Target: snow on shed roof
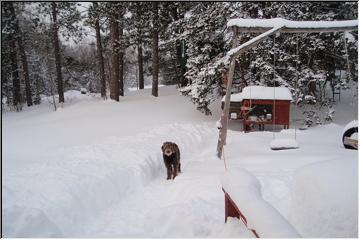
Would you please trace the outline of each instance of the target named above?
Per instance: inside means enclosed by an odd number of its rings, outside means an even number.
[[[281,18],[265,19],[246,19],[240,18],[238,19],[232,19],[228,21],[227,26],[230,27],[237,26],[235,27],[249,28],[253,28],[257,27],[262,28],[271,28],[278,27],[282,26],[288,28],[301,28],[305,29],[320,28],[330,28],[353,27],[358,27],[358,20],[331,21],[293,21]]]
[[[231,97],[230,101],[233,102],[240,102],[244,99],[266,100],[287,100],[291,101],[292,97],[291,93],[288,88],[284,87],[275,87],[253,86],[248,86],[243,89],[241,93],[232,94]],[[222,101],[225,101],[225,95],[222,99]],[[274,92],[275,89],[275,94]]]
[[[243,98],[242,99],[242,94],[240,93],[233,93],[235,94],[231,94],[231,96],[230,101],[233,102],[242,102]],[[225,99],[226,95],[224,95],[221,101],[224,102],[225,102]]]

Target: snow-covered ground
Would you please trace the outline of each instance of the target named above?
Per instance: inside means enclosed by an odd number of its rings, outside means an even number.
[[[159,98],[152,97],[149,89],[129,92],[117,102],[109,100],[103,101],[97,96],[83,95],[75,91],[66,92],[66,105],[55,113],[46,102],[42,105],[25,109],[21,113],[6,112],[2,114],[3,206],[3,233],[5,237],[193,237],[249,238],[254,236],[243,225],[240,220],[230,219],[224,224],[224,195],[222,191],[221,178],[225,173],[224,162],[216,158],[216,146],[218,135],[216,124],[220,114],[220,102],[213,104],[213,116],[205,116],[198,112],[187,98],[180,96],[174,86],[159,88]],[[274,208],[304,237],[356,237],[358,232],[358,176],[357,151],[344,149],[341,142],[341,134],[346,121],[354,120],[351,111],[339,106],[342,116],[332,124],[314,127],[296,133],[299,149],[280,151],[270,151],[270,144],[274,137],[272,132],[243,133],[236,130],[239,123],[231,121],[225,153],[227,169],[243,168],[256,177],[261,185],[261,196]],[[181,152],[182,172],[174,181],[167,181],[160,148],[162,143],[169,140],[178,143]],[[294,137],[294,130],[290,129],[275,134],[276,139]],[[254,208],[254,214],[261,218],[261,213]]]

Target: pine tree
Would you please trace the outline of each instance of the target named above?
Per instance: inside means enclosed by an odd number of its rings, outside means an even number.
[[[62,64],[60,44],[59,37],[59,31],[67,40],[71,37],[76,37],[81,38],[82,34],[81,29],[74,24],[80,20],[80,14],[76,7],[78,5],[74,2],[52,2],[50,3],[40,3],[41,12],[45,13],[50,15],[52,24],[51,28],[52,30],[52,40],[54,51],[55,60],[56,66],[56,75],[57,89],[59,97],[59,103],[63,103],[65,101],[64,96],[64,91],[62,71]]]
[[[144,59],[143,48],[146,47],[148,40],[149,18],[149,9],[150,11],[149,4],[151,3],[143,2],[131,2],[129,5],[129,10],[131,13],[131,17],[128,21],[128,30],[130,34],[130,44],[136,45],[137,49],[138,75],[139,89],[144,89]]]
[[[58,22],[57,18],[58,12],[57,5],[56,1],[51,3],[52,7],[52,19],[53,27],[52,25],[53,33],[52,32],[53,40],[54,52],[56,67],[57,88],[59,96],[59,103],[63,103],[65,101],[64,99],[64,95],[63,82],[61,69],[62,65],[61,62],[60,47],[58,35]]]
[[[291,20],[336,20],[357,19],[356,3],[331,2],[243,2],[239,3],[231,2],[229,3],[198,3],[189,10],[188,18],[181,18],[168,27],[169,39],[184,38],[187,42],[187,71],[185,75],[189,83],[186,87],[181,88],[182,93],[191,97],[192,101],[196,104],[198,109],[207,114],[211,113],[208,107],[211,102],[223,94],[224,89],[222,79],[222,73],[226,71],[229,63],[224,62],[222,58],[230,48],[231,34],[227,33],[226,24],[230,18],[270,18],[281,17]],[[316,103],[326,101],[324,94],[324,87],[333,77],[335,68],[344,69],[347,61],[334,60],[334,56],[345,56],[343,34],[335,33],[317,33],[291,34],[281,33],[280,35],[267,38],[258,45],[240,56],[236,63],[235,82],[234,87],[245,86],[251,84],[273,86],[284,86],[289,88],[293,94],[301,100],[312,94]],[[350,36],[351,42],[347,47],[350,56],[348,68],[357,69],[355,57],[357,39]],[[247,41],[257,35],[253,33],[243,33],[240,40],[240,44]],[[177,33],[174,29],[181,26],[185,29]],[[354,70],[353,75],[358,71]]]
[[[8,69],[4,69],[5,71],[8,70],[10,75],[12,79],[12,95],[13,105],[16,111],[20,111],[22,110],[20,82],[18,62],[16,41],[17,43],[16,20],[14,10],[12,2],[3,2],[2,5],[2,36],[2,40],[7,40],[8,46],[7,44],[8,49],[7,54],[1,55],[8,57],[9,61],[8,60],[9,65]],[[7,77],[5,74],[3,76]],[[2,68],[3,71],[3,65]]]
[[[97,57],[97,59],[100,75],[101,93],[101,97],[106,100],[106,82],[104,65],[103,50],[101,36],[100,32],[101,30],[99,21],[102,14],[103,14],[104,10],[97,2],[93,2],[93,5],[90,7],[89,12],[88,22],[95,28],[96,34]]]
[[[111,31],[112,52],[111,63],[112,71],[111,75],[110,92],[110,98],[116,101],[119,101],[119,56],[117,52],[119,47],[119,31],[118,18],[118,14],[114,13],[110,21]]]
[[[160,46],[160,63],[160,70],[164,76],[163,82],[166,83],[172,84],[176,83],[180,86],[187,86],[187,80],[184,75],[186,71],[186,68],[182,62],[185,59],[180,55],[186,52],[182,52],[182,46],[184,47],[186,43],[185,39],[183,39],[178,35],[182,34],[185,28],[183,25],[185,14],[190,12],[191,7],[196,5],[198,3],[186,2],[162,2],[159,5],[159,25],[160,23],[159,34],[160,38],[163,40]]]
[[[23,42],[23,33],[19,25],[18,19],[17,19],[14,6],[12,2],[9,2],[9,7],[12,20],[13,18],[13,23],[14,29],[16,36],[17,44],[22,65],[24,79],[25,85],[25,90],[26,96],[27,106],[31,106],[33,104],[32,99],[32,95],[30,83],[29,71],[27,58]]]
[[[110,98],[116,101],[119,101],[119,95],[124,96],[124,89],[123,74],[124,64],[123,57],[124,51],[122,41],[123,43],[123,17],[126,8],[125,3],[107,3],[107,14],[110,19],[111,48],[111,70],[110,93]]]

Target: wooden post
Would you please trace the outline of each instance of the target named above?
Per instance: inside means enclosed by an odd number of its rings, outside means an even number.
[[[225,100],[224,109],[221,118],[221,123],[222,127],[219,132],[219,138],[217,148],[217,156],[221,159],[223,146],[226,145],[227,128],[228,124],[229,113],[230,103],[231,90],[232,86],[233,77],[235,66],[235,57],[230,58],[230,66],[227,78],[227,86]],[[237,36],[236,31],[233,30],[232,48],[235,48],[237,44]]]

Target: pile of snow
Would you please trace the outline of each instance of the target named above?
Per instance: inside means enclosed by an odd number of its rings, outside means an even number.
[[[288,139],[276,139],[272,140],[270,144],[270,148],[273,150],[290,149],[295,149],[299,147],[298,144],[295,139],[291,138],[286,138]]]
[[[244,169],[239,169],[233,168],[233,169],[225,173],[222,179],[222,185],[224,189],[235,203],[247,220],[247,227],[250,229],[254,229],[260,237],[267,238],[293,238],[300,237],[296,231],[280,213],[267,202],[262,199],[261,192],[261,186],[256,177]]]
[[[358,121],[356,120],[354,120],[350,122],[344,127],[342,134],[342,137],[346,131],[352,128],[357,128],[358,126]]]
[[[292,223],[298,227],[298,231],[305,237],[320,238],[332,237],[351,238],[358,236],[358,186],[357,182],[358,176],[358,166],[357,161],[344,158],[316,163],[303,167],[295,172],[292,193],[292,205],[293,211],[290,217]]]
[[[162,142],[169,140],[177,142],[183,156],[182,166],[186,168],[188,156],[201,146],[205,132],[211,133],[209,125],[182,125],[174,124],[130,137],[112,137],[100,143],[63,149],[59,149],[49,156],[49,161],[42,163],[32,164],[32,168],[18,169],[16,173],[4,175],[4,203],[3,207],[4,231],[5,236],[12,237],[35,237],[54,236],[58,237],[73,236],[87,230],[84,224],[90,219],[94,218],[109,206],[120,201],[127,195],[142,187],[148,182],[159,177],[165,178],[166,171],[162,159],[160,148]],[[173,134],[168,136],[169,131]]]
[[[357,202],[358,187],[358,156],[357,151],[350,151],[343,148],[341,139],[342,125],[330,124],[310,128],[305,131],[298,131],[295,136],[300,148],[295,150],[281,151],[273,151],[268,147],[273,138],[273,132],[255,132],[245,133],[232,131],[228,132],[227,144],[225,148],[227,169],[244,168],[252,174],[261,182],[261,194],[264,199],[280,212],[283,217],[292,225],[301,236],[308,237],[318,236],[332,238],[330,237],[347,236],[356,237],[358,229],[354,213],[358,213],[358,208],[349,202]],[[297,175],[301,168],[318,163],[324,163],[335,161],[338,165],[323,169],[319,166],[313,170],[311,177],[304,174]],[[294,137],[294,129],[288,129],[277,133],[277,139],[286,139]],[[336,206],[336,213],[332,213],[329,209]],[[339,221],[335,220],[333,216],[340,216]],[[344,226],[343,219],[350,219]],[[332,180],[327,179],[329,175],[334,175]],[[334,184],[336,178],[339,184]],[[329,199],[336,201],[336,205],[331,201]],[[309,222],[310,217],[315,220]],[[236,123],[230,122],[231,126]],[[304,207],[303,201],[307,202]]]

